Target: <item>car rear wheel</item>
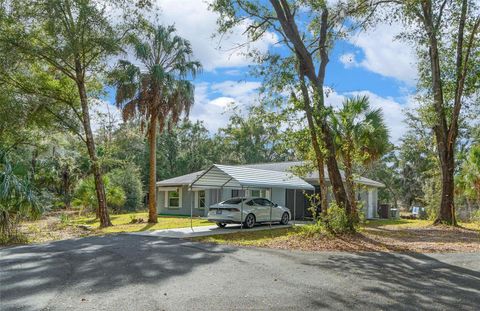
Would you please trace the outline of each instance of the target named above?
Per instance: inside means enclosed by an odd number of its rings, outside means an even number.
[[[252,214],[248,214],[245,219],[244,226],[245,227],[249,229],[254,227],[256,220],[255,221],[255,216]]]
[[[223,228],[226,227],[226,223],[222,223],[218,222],[216,224],[219,228]]]
[[[282,225],[287,225],[289,221],[289,216],[287,212],[283,213],[280,223]]]

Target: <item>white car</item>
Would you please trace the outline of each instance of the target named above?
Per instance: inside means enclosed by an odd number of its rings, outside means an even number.
[[[208,221],[215,222],[218,227],[222,228],[231,223],[243,223],[244,227],[251,228],[257,223],[268,222],[278,222],[283,225],[287,225],[291,217],[291,214],[289,209],[273,203],[268,199],[257,197],[240,197],[236,198],[232,198],[209,207],[208,215],[207,217]],[[240,216],[243,202],[243,215],[241,218]]]

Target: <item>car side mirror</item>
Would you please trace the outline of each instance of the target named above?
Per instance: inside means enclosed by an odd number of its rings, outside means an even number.
[[[278,204],[274,204],[274,207],[278,207]]]

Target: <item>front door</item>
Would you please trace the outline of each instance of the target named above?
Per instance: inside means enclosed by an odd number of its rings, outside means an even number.
[[[370,189],[368,192],[367,209],[367,218],[372,219],[370,218],[374,218],[373,195],[373,193]]]

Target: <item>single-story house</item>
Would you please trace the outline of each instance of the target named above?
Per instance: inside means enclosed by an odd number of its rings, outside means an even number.
[[[157,209],[160,214],[206,216],[209,206],[232,197],[245,196],[264,197],[279,205],[288,207],[292,212],[292,217],[296,219],[306,219],[312,216],[309,209],[310,203],[306,195],[319,193],[318,172],[313,172],[299,178],[291,172],[294,167],[303,165],[303,161],[292,161],[288,162],[239,165],[234,166],[214,165],[208,169],[164,180],[157,182]],[[367,178],[361,177],[356,179],[358,200],[363,203],[364,213],[367,218],[377,218],[378,188],[385,186],[381,183]],[[326,181],[329,185],[328,173],[325,169]],[[334,198],[330,192],[327,199],[330,201]]]

